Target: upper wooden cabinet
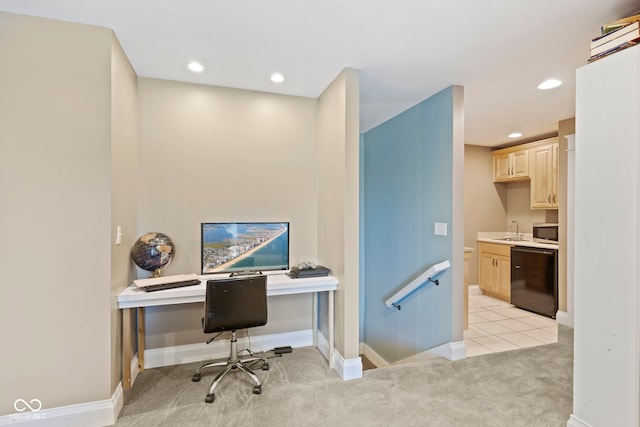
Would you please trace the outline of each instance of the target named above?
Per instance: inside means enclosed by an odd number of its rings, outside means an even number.
[[[551,141],[547,144],[530,149],[531,159],[531,209],[558,209],[558,141],[554,139],[555,142]]]
[[[531,184],[531,209],[558,209],[558,138],[550,138],[493,151],[493,170],[494,182],[512,182],[530,180]]]
[[[529,150],[520,148],[517,146],[493,151],[493,160],[494,182],[509,182],[525,180],[529,179]]]

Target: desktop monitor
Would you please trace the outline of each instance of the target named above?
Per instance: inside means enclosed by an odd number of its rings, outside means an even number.
[[[274,270],[289,270],[289,222],[248,222],[220,223],[208,222],[201,224],[201,274],[220,273],[253,273]]]

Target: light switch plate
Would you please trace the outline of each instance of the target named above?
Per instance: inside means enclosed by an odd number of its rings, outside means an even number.
[[[447,223],[434,223],[434,234],[436,235],[443,236],[447,236]]]
[[[116,229],[116,245],[120,245],[122,242],[122,230],[121,226],[117,226]]]

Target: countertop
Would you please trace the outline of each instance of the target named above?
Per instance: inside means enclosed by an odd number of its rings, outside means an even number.
[[[546,243],[534,242],[532,239],[532,235],[527,233],[520,233],[524,240],[504,240],[504,238],[511,238],[515,237],[515,233],[507,232],[478,232],[477,239],[480,242],[485,242],[509,245],[510,246],[524,246],[551,249],[559,249],[559,245],[556,243]]]

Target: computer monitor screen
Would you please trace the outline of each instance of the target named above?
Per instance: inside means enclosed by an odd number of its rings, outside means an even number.
[[[201,223],[201,270],[202,274],[224,273],[255,272],[273,270],[289,270],[289,222],[238,222],[236,223]]]

